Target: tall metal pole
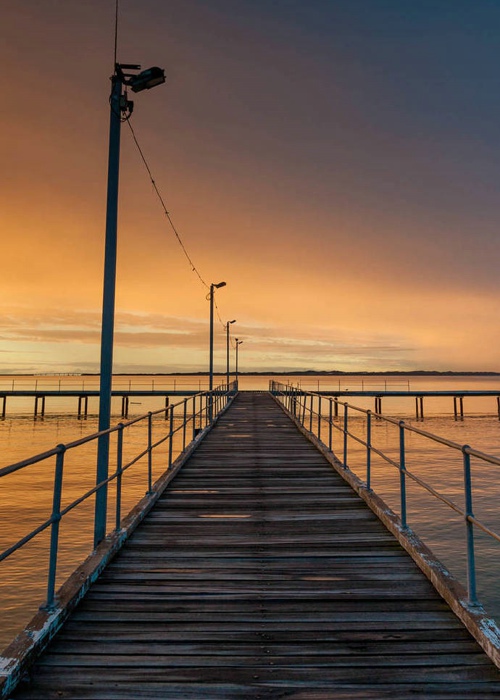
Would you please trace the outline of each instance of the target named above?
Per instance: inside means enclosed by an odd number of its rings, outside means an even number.
[[[212,394],[213,388],[213,363],[214,341],[214,290],[226,286],[226,282],[220,282],[219,284],[211,283],[209,292],[210,308],[210,339],[209,346],[210,344],[209,353],[209,402],[208,407],[209,421],[212,422],[213,408]]]
[[[229,392],[230,370],[229,346],[229,332],[230,322],[228,321],[226,325],[226,383],[227,389]]]
[[[243,343],[242,339],[241,341],[236,338],[235,341],[236,348],[235,367],[235,375],[236,389],[238,389],[238,371],[239,373],[238,366],[238,358],[239,346]]]
[[[228,321],[226,325],[226,331],[227,335],[226,340],[226,381],[227,389],[229,392],[230,374],[230,344],[229,329],[230,325],[236,322],[236,318],[235,320]]]
[[[114,319],[117,246],[117,229],[121,112],[122,79],[116,72],[112,78],[112,91],[111,96],[108,169],[106,228],[103,296],[101,342],[99,409],[99,431],[107,430],[110,426],[113,353]],[[95,511],[94,542],[95,547],[104,539],[106,532],[107,502],[107,484],[96,493]],[[97,469],[96,484],[106,480],[108,476],[109,448],[109,435],[103,435],[98,440]]]
[[[215,285],[212,283],[210,286],[209,299],[210,297],[210,328],[209,351],[209,391],[212,392],[213,388],[213,355],[214,333],[214,289]]]
[[[236,388],[238,388],[238,352],[239,342],[237,338],[236,339],[236,345],[235,370],[235,374]]]

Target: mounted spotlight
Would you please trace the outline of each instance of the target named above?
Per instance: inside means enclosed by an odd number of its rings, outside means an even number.
[[[133,92],[139,92],[143,90],[148,90],[165,82],[165,73],[163,69],[155,66],[143,71],[136,75],[131,77],[128,82]]]

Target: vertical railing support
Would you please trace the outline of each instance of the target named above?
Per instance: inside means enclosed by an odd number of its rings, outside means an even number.
[[[195,394],[192,398],[192,439],[194,440],[196,436],[197,432],[196,427],[196,396]]]
[[[170,468],[172,464],[173,458],[172,460],[173,452],[173,438],[174,432],[173,434],[174,420],[174,404],[170,408],[169,434],[169,440],[168,463],[168,468]]]
[[[347,469],[347,463],[348,441],[348,404],[346,401],[344,404],[344,410],[343,433],[343,467]]]
[[[147,494],[150,495],[153,491],[152,486],[153,478],[152,474],[153,468],[152,461],[153,463],[152,452],[152,446],[153,442],[152,431],[152,412],[148,412],[148,487]]]
[[[121,517],[122,483],[123,463],[123,437],[124,425],[120,423],[118,424],[117,445],[116,481],[116,503],[115,524],[115,528],[117,531],[120,529]]]
[[[366,431],[366,479],[367,489],[371,491],[371,423],[372,413],[369,409],[366,414],[367,418]]]
[[[312,393],[310,396],[310,414],[309,419],[310,417],[309,424],[309,432],[311,432],[312,434],[313,426],[313,415],[314,401],[314,397]]]
[[[469,446],[465,444],[462,448],[464,473],[465,509],[466,534],[467,540],[467,570],[468,592],[469,604],[473,605],[477,605],[476,578],[474,537],[473,524],[471,520],[473,517],[472,490],[471,468],[470,461]]]
[[[331,397],[329,400],[329,444],[328,442],[330,453],[332,450],[332,443],[333,421],[333,400]]]
[[[53,503],[51,521],[51,531],[50,544],[49,565],[47,589],[47,600],[44,608],[49,610],[54,607],[56,578],[58,555],[59,533],[59,528],[61,517],[60,509],[61,505],[62,488],[64,464],[64,458],[66,447],[60,444],[57,449],[55,472],[54,480]]]
[[[321,394],[318,399],[318,426],[317,435],[319,440],[321,440],[321,417],[322,399]]]
[[[187,418],[187,399],[184,399],[183,406],[183,451],[185,450],[186,446],[186,440]]]
[[[406,529],[407,527],[406,485],[406,465],[405,442],[405,425],[404,421],[399,421],[400,454],[400,499],[401,515],[402,527]]]

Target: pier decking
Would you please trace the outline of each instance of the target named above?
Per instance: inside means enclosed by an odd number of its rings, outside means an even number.
[[[267,394],[242,393],[167,488],[160,500],[97,582],[35,666],[29,683],[22,684],[12,698],[120,699],[125,698],[263,698],[325,699],[330,698],[500,698],[500,674],[392,535]]]

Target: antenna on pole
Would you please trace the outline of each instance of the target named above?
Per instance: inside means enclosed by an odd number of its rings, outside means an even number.
[[[117,53],[118,31],[118,22],[119,4],[119,0],[116,0],[115,7],[115,20],[114,43],[114,57],[113,66],[115,67],[117,63]]]

